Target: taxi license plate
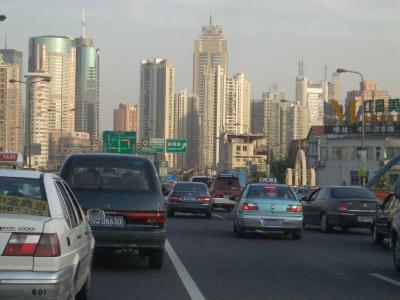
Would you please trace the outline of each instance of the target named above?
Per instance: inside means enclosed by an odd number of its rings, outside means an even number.
[[[357,219],[358,222],[363,223],[372,223],[373,221],[373,220],[372,216],[358,216]]]
[[[101,220],[91,221],[91,225],[93,226],[112,227],[123,227],[125,224],[124,218],[121,216],[106,216],[105,218]]]
[[[277,227],[282,226],[282,220],[280,219],[268,219],[264,220],[264,226],[273,227]]]

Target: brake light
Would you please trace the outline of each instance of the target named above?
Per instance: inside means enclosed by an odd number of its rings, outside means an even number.
[[[61,253],[59,241],[56,233],[48,234],[34,234],[16,233],[12,233],[12,234],[3,252],[2,256],[24,256],[47,257],[51,257],[60,256]]]
[[[35,253],[35,257],[55,257],[60,256],[61,252],[60,248],[60,244],[56,233],[52,233],[50,234],[44,233],[41,238],[39,244]]]
[[[169,200],[174,201],[180,201],[182,200],[182,196],[181,195],[173,194],[171,196],[170,194]]]
[[[349,210],[348,209],[348,207],[347,203],[343,202],[341,202],[340,204],[339,202],[338,210],[342,212],[345,211]]]
[[[287,207],[287,211],[290,212],[296,213],[298,212],[302,212],[303,210],[301,205],[290,205],[290,203]]]
[[[202,201],[209,202],[211,200],[209,196],[205,195],[201,195],[198,197],[198,201]]]
[[[248,203],[246,202],[242,205],[241,210],[250,211],[259,210],[259,209],[258,205],[253,203]]]
[[[123,215],[125,218],[127,223],[132,224],[147,224],[162,225],[166,223],[166,220],[165,213],[161,212],[153,213],[155,212],[118,212],[118,214]]]

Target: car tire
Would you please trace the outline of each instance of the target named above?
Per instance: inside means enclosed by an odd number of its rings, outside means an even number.
[[[149,256],[149,269],[157,269],[157,270],[161,269],[163,265],[164,255],[164,251],[163,249],[159,249],[157,250],[153,250]]]
[[[393,234],[392,239],[392,244],[393,260],[394,266],[397,271],[400,272],[400,241],[399,237],[395,234]]]
[[[244,236],[245,232],[244,231],[240,226],[236,225],[236,223],[234,223],[234,234],[239,238],[245,237]]]
[[[379,245],[383,244],[384,238],[384,236],[380,233],[377,231],[377,229],[376,225],[373,225],[372,230],[372,237],[373,241],[375,244],[379,244]]]
[[[320,223],[321,231],[324,233],[328,233],[332,231],[332,226],[329,224],[327,215],[326,213],[322,213]]]
[[[211,219],[212,215],[212,211],[210,210],[211,211],[207,211],[205,215],[207,217],[205,218]]]
[[[89,271],[89,273],[83,285],[78,293],[76,294],[75,299],[78,300],[88,300],[90,296],[91,280],[91,271]]]
[[[169,209],[168,211],[167,209],[167,217],[172,217],[176,214],[175,213],[173,210]]]
[[[301,239],[302,235],[302,234],[301,230],[295,230],[291,232],[291,235],[292,239],[297,240]]]

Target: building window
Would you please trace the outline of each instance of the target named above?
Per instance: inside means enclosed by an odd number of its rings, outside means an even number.
[[[347,147],[333,147],[333,159],[335,160],[339,160],[348,159],[348,151]]]
[[[381,148],[382,147],[378,146],[374,149],[376,150],[375,153],[375,157],[376,161],[379,161],[380,160],[381,152]]]
[[[247,146],[243,146],[243,151],[247,151]]]
[[[241,146],[237,146],[236,149],[237,151],[241,151]]]

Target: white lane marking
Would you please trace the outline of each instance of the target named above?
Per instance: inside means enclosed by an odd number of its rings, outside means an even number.
[[[225,217],[222,216],[214,213],[213,216],[214,216],[221,219],[225,220]]]
[[[385,276],[378,273],[370,273],[368,274],[374,277],[378,278],[382,280],[390,283],[400,287],[400,281],[395,280]]]
[[[166,252],[167,252],[178,274],[188,293],[192,300],[205,300],[205,298],[192,278],[174,250],[168,240],[166,240],[165,245]]]

